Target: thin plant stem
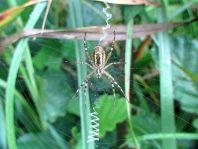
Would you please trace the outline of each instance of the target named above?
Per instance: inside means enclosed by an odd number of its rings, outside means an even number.
[[[131,114],[130,97],[130,87],[131,71],[131,67],[132,51],[132,40],[133,26],[132,28],[133,24],[133,20],[134,19],[130,20],[127,26],[127,33],[126,37],[127,35],[126,45],[125,50],[126,48],[125,55],[125,94],[127,99],[126,101],[128,117],[129,130],[133,140],[135,144],[135,148],[138,149],[140,149],[140,146],[138,142],[133,128]]]

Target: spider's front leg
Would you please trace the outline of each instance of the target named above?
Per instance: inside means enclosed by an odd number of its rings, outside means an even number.
[[[114,49],[115,39],[115,30],[114,32],[114,37],[111,48],[109,54],[108,54],[106,59],[105,64],[106,65],[108,61],[111,56],[112,53]]]
[[[114,65],[126,64],[124,63],[126,62],[114,62],[110,63],[103,68],[106,69],[111,66]]]
[[[93,66],[94,64],[94,63],[90,56],[88,52],[88,48],[86,39],[86,35],[87,33],[85,31],[84,40],[84,50],[86,54],[88,60]]]
[[[82,61],[80,62],[75,62],[75,64],[79,64],[86,65],[91,69],[94,69],[93,66],[86,62]],[[69,61],[64,61],[64,63],[67,63]]]

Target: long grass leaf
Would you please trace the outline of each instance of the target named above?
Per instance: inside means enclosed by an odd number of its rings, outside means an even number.
[[[165,133],[174,133],[175,131],[174,106],[173,91],[171,63],[171,51],[169,39],[168,34],[167,32],[162,32],[158,34],[159,52],[160,75],[160,85],[161,111],[161,120],[162,132]],[[162,145],[163,147],[163,149],[167,149],[167,148],[171,149],[175,149],[177,148],[176,141],[175,139],[163,139]],[[158,18],[158,20],[161,22],[166,22],[166,7],[168,5],[167,2],[165,6],[165,4],[163,0],[161,0],[162,6],[163,7],[159,9]]]
[[[87,142],[88,137],[90,128],[90,117],[89,119],[90,111],[90,105],[88,92],[86,89],[86,99],[83,92],[81,88],[79,92],[80,108],[81,126],[81,133],[82,149],[93,149],[94,147],[94,142]],[[81,27],[83,26],[82,13],[80,0],[73,0],[69,1],[70,12],[71,16],[72,24],[73,27]],[[85,54],[80,42],[75,41],[75,45],[76,57],[77,62],[84,61],[86,60]],[[86,73],[86,67],[79,64],[77,65],[78,75],[78,86],[80,86],[83,81],[84,81]]]
[[[31,93],[35,104],[38,112],[39,112],[39,108],[38,101],[37,101],[39,97],[38,89],[37,87],[36,80],[34,74],[35,74],[34,72],[33,63],[31,55],[29,48],[28,46],[25,54],[25,64],[27,69],[27,76],[28,78],[26,79],[26,83],[29,81],[31,85],[32,86],[28,88],[30,92]],[[26,73],[25,71],[23,74],[24,76]],[[23,69],[22,66],[21,68]],[[41,114],[40,112],[39,114]]]
[[[142,136],[138,136],[137,139],[140,141],[154,140],[169,139],[174,139],[189,140],[198,140],[198,135],[195,133],[157,133],[155,134],[147,134]],[[168,149],[167,147],[166,149]]]
[[[35,105],[40,116],[42,114],[39,112],[39,108],[40,109],[38,104],[37,99],[39,99],[38,90],[36,83],[36,81],[34,75],[34,70],[31,56],[30,51],[28,46],[27,45],[27,50],[24,52],[26,52],[25,55],[25,60],[26,70],[22,64],[19,69],[20,69],[20,73],[22,73],[22,75],[24,78],[24,80],[31,95],[33,99]],[[32,0],[28,2],[22,5],[22,6],[18,6],[19,7],[25,6],[33,3],[34,4],[38,3],[39,2],[48,1],[46,0]],[[11,7],[13,7],[17,8],[17,3],[17,1],[15,0],[9,0],[8,2]],[[17,20],[17,23],[21,26],[19,27],[23,27],[23,23],[24,24],[20,16]]]
[[[0,136],[0,148],[2,149],[6,149],[7,148],[6,137],[6,130],[5,115],[3,105],[3,101],[4,100],[0,99],[0,133],[1,131]]]
[[[15,149],[17,148],[16,143],[16,138],[14,126],[14,91],[17,74],[21,61],[23,57],[24,52],[27,46],[27,39],[22,39],[17,46],[16,50],[13,57],[10,68],[9,67],[9,72],[7,84],[6,95],[6,115],[7,131],[8,147],[11,149]],[[37,4],[34,9],[30,17],[26,26],[26,28],[33,28],[40,16],[43,10],[44,10],[45,4]]]

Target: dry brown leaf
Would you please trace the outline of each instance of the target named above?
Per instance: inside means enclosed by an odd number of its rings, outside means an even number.
[[[31,0],[26,3],[22,5],[15,7],[9,9],[1,13],[0,14],[0,28],[2,28],[6,25],[8,24],[18,16],[25,8],[38,3],[46,1],[47,0]]]
[[[41,29],[35,29],[25,30],[19,33],[16,33],[10,36],[0,40],[0,51],[2,51],[4,47],[17,41],[22,38],[29,37],[34,37],[60,39],[68,39],[72,40],[76,39],[79,40],[83,40],[85,32],[87,32],[86,36],[87,40],[99,40],[103,33],[102,32],[102,27],[98,26],[91,26],[93,27],[76,28],[78,29],[68,30],[44,30],[43,34],[42,32],[41,34]],[[155,33],[181,26],[188,25],[196,21],[198,21],[198,17],[192,20],[193,21],[178,23],[160,23],[154,24],[134,25],[133,28],[133,38],[139,38],[139,37],[151,35]],[[108,32],[108,36],[106,40],[110,42],[113,38],[113,32],[116,31],[116,40],[125,40],[126,38],[126,26],[124,25],[114,25],[106,32]]]
[[[122,4],[127,5],[149,5],[160,6],[160,3],[158,2],[153,2],[149,0],[94,0],[96,1],[105,2],[115,4],[120,4],[124,5]]]

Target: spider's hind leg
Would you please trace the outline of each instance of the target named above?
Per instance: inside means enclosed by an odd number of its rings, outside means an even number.
[[[117,83],[113,77],[114,76],[111,76],[108,72],[104,71],[104,75],[111,81],[111,83],[116,85],[122,93],[124,96],[128,101],[129,103],[129,100],[126,96],[123,90],[119,84]],[[114,85],[111,86],[114,87]],[[114,91],[115,93],[115,90]]]
[[[114,82],[111,81],[112,91],[113,91],[114,101],[114,106],[115,104],[115,100],[116,102],[115,97],[115,89]]]
[[[91,71],[86,77],[85,81],[83,81],[75,93],[72,98],[73,99],[80,90],[83,86],[84,88],[84,94],[86,98],[86,89],[88,86],[88,82],[91,77],[94,73],[96,71]]]

